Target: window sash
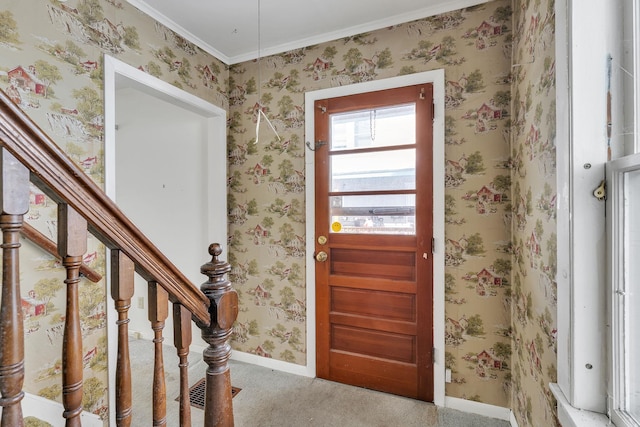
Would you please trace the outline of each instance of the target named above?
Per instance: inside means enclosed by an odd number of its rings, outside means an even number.
[[[608,289],[610,318],[610,383],[609,410],[612,420],[620,427],[640,425],[640,380],[638,382],[637,361],[640,356],[638,341],[634,336],[640,329],[638,318],[640,287],[638,269],[635,265],[639,256],[640,246],[640,230],[638,226],[640,206],[640,190],[638,184],[640,177],[640,152],[609,162],[607,168],[608,195],[607,212],[609,243],[609,285]]]

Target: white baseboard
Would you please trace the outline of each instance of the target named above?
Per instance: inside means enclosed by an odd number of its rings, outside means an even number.
[[[510,411],[510,419],[509,419],[511,427],[518,427],[518,424],[514,414],[513,411]]]
[[[32,416],[49,423],[54,427],[65,427],[65,420],[63,416],[64,407],[60,403],[46,399],[36,395],[26,393],[22,403],[23,417]],[[89,412],[84,411],[81,415],[82,427],[104,427],[104,421],[94,414]]]
[[[231,359],[236,361],[248,363],[267,368],[307,377],[315,377],[315,373],[310,373],[309,367],[305,366],[277,360],[235,350],[233,350],[231,354]]]
[[[514,424],[515,420],[510,409],[508,408],[482,403],[464,399],[452,397],[445,397],[445,407],[458,410],[464,412],[476,414],[483,416],[507,421],[511,422],[512,426],[518,423]]]

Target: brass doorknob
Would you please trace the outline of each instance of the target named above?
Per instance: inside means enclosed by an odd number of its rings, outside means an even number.
[[[328,256],[326,252],[322,251],[319,251],[315,256],[316,261],[323,262],[324,262],[327,260]]]

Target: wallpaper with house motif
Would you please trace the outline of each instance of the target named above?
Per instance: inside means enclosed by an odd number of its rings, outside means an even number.
[[[223,108],[228,106],[226,84],[228,70],[224,64],[135,9],[123,0],[96,0],[38,1],[6,0],[0,3],[0,87],[101,186],[104,176],[103,151],[103,86],[102,59],[104,54],[108,54],[201,97]],[[65,302],[64,271],[56,260],[24,239],[21,260],[21,289],[26,339],[26,367],[25,390],[61,402],[61,355]],[[104,416],[107,412],[107,370],[105,308],[105,280],[95,283],[82,279],[80,287],[80,308],[82,323],[84,365],[84,409]],[[51,239],[56,239],[56,205],[34,186],[31,191],[27,221]],[[85,263],[102,274],[105,270],[105,249],[94,239],[90,239]]]
[[[305,364],[307,347],[305,334],[307,302],[305,296],[305,240],[314,236],[305,236],[305,164],[304,105],[304,92],[441,68],[445,68],[446,79],[446,225],[446,282],[433,284],[446,289],[446,360],[453,373],[446,395],[509,407],[511,390],[511,270],[512,266],[511,223],[511,83],[510,66],[513,34],[511,1],[501,0],[335,41],[231,66],[229,80],[229,257],[233,266],[231,278],[240,295],[241,307],[233,338],[234,349],[298,364]],[[278,133],[280,140],[262,117],[258,144],[255,130],[259,110],[265,113]]]
[[[98,184],[104,180],[101,55],[107,53],[228,110],[229,259],[234,267],[230,275],[241,297],[240,315],[232,336],[235,349],[297,364],[306,363],[306,333],[305,264],[305,233],[304,92],[444,67],[446,76],[445,195],[446,274],[444,284],[446,303],[446,363],[453,373],[446,395],[513,408],[520,425],[553,425],[556,407],[546,385],[555,379],[555,209],[553,0],[499,0],[401,25],[238,64],[227,70],[224,64],[121,0],[82,0],[26,2],[19,0],[6,0],[0,4],[0,85]],[[22,286],[27,342],[27,391],[60,400],[60,358],[61,350],[61,329],[64,313],[63,271],[53,259],[24,240]],[[106,365],[104,311],[104,281],[94,285],[83,278],[81,293],[84,337],[86,409],[105,415]],[[33,187],[28,221],[51,238],[56,234],[55,205]],[[91,239],[86,262],[104,273],[104,247]],[[281,140],[262,121],[259,143],[255,141],[257,111],[261,110],[270,118]]]
[[[555,145],[556,133],[555,88],[555,20],[553,0],[519,0],[514,11],[514,43],[512,96],[513,100],[512,135],[512,255],[512,281],[511,292],[512,314],[512,343],[513,351],[511,373],[513,392],[511,407],[520,426],[558,425],[556,403],[547,384],[556,382],[557,247],[556,242],[556,160]]]

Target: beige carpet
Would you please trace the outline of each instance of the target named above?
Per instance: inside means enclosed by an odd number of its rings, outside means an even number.
[[[429,403],[331,382],[284,373],[244,363],[230,361],[232,385],[242,390],[233,398],[235,427],[307,426],[330,427],[387,427],[394,426],[509,427],[508,422],[436,407]],[[134,404],[133,426],[151,425],[151,397],[153,358],[153,343],[142,340],[131,340]],[[174,400],[179,394],[179,383],[176,352],[173,347],[165,346],[164,352],[167,393],[167,426],[178,426],[178,404]],[[203,377],[206,369],[200,354],[192,353],[190,357],[190,384],[194,384]],[[203,410],[192,408],[192,426],[203,426]]]

